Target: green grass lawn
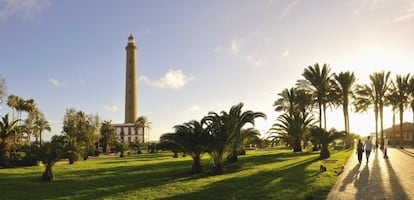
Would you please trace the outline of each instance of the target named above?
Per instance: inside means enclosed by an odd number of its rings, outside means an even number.
[[[319,166],[323,161],[318,160],[318,153],[305,152],[301,153],[293,153],[288,150],[270,150],[265,151],[247,151],[248,155],[239,157],[239,162],[228,166],[226,175],[209,176],[210,158],[204,155],[203,163],[205,174],[194,176],[189,174],[192,162],[191,158],[172,158],[169,152],[135,155],[130,157],[118,158],[91,159],[87,161],[80,161],[72,165],[62,162],[55,165],[54,170],[57,180],[51,183],[39,181],[44,167],[28,167],[9,169],[0,169],[0,199],[136,199],[249,199],[305,199],[305,197],[312,197],[312,199],[325,199],[336,180],[336,173],[352,153],[352,150],[333,152],[329,160],[338,160],[333,163],[322,163],[328,168],[327,172],[319,173]]]

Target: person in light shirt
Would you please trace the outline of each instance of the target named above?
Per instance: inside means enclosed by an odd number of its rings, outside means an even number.
[[[369,135],[366,141],[365,142],[365,146],[364,144],[365,148],[365,151],[366,155],[367,163],[369,162],[369,158],[372,148],[372,143],[371,138]]]

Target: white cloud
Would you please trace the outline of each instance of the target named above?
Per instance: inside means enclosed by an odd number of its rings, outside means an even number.
[[[282,56],[285,57],[289,56],[290,52],[289,53],[289,49],[287,49],[282,52]]]
[[[32,19],[50,5],[50,0],[0,0],[0,22],[3,21],[7,20],[9,18],[14,16],[18,16],[24,19]]]
[[[145,76],[140,76],[139,79],[148,85],[153,87],[160,88],[168,88],[177,90],[181,88],[187,84],[189,82],[195,78],[192,76],[185,75],[181,70],[175,70],[171,69],[163,77],[158,80],[152,80],[149,78]]]
[[[298,4],[299,0],[296,0],[287,5],[280,15],[279,15],[278,19],[279,21],[286,17],[297,4]]]
[[[252,65],[256,67],[258,67],[262,65],[264,61],[264,58],[260,56],[258,52],[254,52],[249,54],[244,58],[244,59]]]
[[[200,106],[198,105],[193,105],[189,107],[186,109],[186,112],[201,112],[202,110]]]
[[[64,84],[60,81],[56,79],[52,78],[47,81],[51,84],[51,86],[54,88],[62,87],[63,85]]]
[[[240,40],[234,40],[236,39],[232,40],[232,41],[230,45],[229,52],[233,54],[238,54],[240,51]]]
[[[118,111],[118,106],[114,105],[110,106],[104,106],[104,109],[109,112],[112,112],[113,113]]]
[[[400,14],[393,17],[393,21],[396,22],[400,22],[407,21],[413,19],[414,19],[414,1],[409,4],[410,5],[404,6],[405,10],[403,10]]]

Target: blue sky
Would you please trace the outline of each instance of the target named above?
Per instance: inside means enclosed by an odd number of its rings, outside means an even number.
[[[151,139],[156,141],[161,134],[172,131],[173,126],[194,119],[200,120],[209,111],[227,110],[233,105],[243,101],[246,109],[265,112],[270,118],[266,121],[257,119],[257,128],[264,133],[279,115],[272,108],[273,102],[278,98],[277,94],[285,88],[291,88],[301,76],[304,68],[317,62],[330,64],[333,72],[348,70],[355,71],[360,83],[366,83],[369,73],[381,70],[391,70],[393,74],[413,72],[414,60],[414,0],[386,1],[382,0],[314,1],[295,0],[291,1],[274,0],[206,1],[96,1],[0,0],[0,74],[7,80],[7,92],[26,98],[34,98],[52,125],[52,131],[47,137],[61,133],[63,116],[67,108],[74,108],[90,113],[98,113],[101,119],[119,123],[124,121],[124,104],[125,48],[129,34],[134,34],[138,48],[138,115],[145,115],[152,122]],[[351,131],[366,134],[374,130],[373,113],[351,114]],[[341,113],[334,109],[328,115],[328,125],[343,129]],[[385,127],[391,125],[391,114],[387,109]],[[405,121],[412,120],[412,112],[406,111]],[[0,113],[4,114],[10,111],[3,103]]]

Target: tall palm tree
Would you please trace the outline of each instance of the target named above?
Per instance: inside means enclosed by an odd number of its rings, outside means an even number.
[[[284,138],[284,140],[288,142],[293,149],[293,152],[302,152],[301,141],[302,143],[304,133],[309,130],[309,129],[313,124],[314,118],[308,113],[302,113],[296,112],[292,115],[286,113],[279,116],[276,123],[272,126],[271,130],[280,135]]]
[[[396,75],[395,83],[393,85],[393,89],[396,93],[397,95],[398,103],[400,118],[400,148],[403,148],[403,116],[404,108],[408,105],[409,91],[409,85],[410,74],[406,74],[405,76],[403,75]]]
[[[332,129],[329,131],[327,131],[318,127],[315,127],[311,129],[311,135],[319,141],[319,142],[322,146],[320,154],[320,158],[323,159],[328,158],[330,157],[330,153],[328,148],[329,144],[333,142],[334,140],[342,138],[346,135],[345,134],[344,132],[339,132],[334,129]]]
[[[19,101],[19,97],[15,95],[13,95],[13,94],[9,96],[7,101],[7,105],[12,109],[12,119],[16,118],[15,117],[14,114],[17,109],[17,108]]]
[[[115,129],[112,125],[110,120],[105,120],[101,125],[100,129],[101,141],[102,141],[101,143],[103,148],[103,152],[106,153],[108,153],[108,149],[109,150],[113,140],[115,139]]]
[[[309,94],[304,90],[297,88],[293,87],[289,89],[284,89],[279,95],[280,98],[275,101],[273,106],[274,106],[276,112],[284,111],[289,113],[292,114],[297,111],[298,112],[305,112],[308,107],[312,104],[312,96]]]
[[[329,95],[331,84],[331,77],[330,68],[328,64],[323,64],[321,68],[318,63],[317,63],[312,66],[308,66],[304,71],[302,75],[305,79],[303,80],[298,80],[298,86],[310,92],[313,96],[314,100],[317,104],[319,111],[319,127],[323,128],[322,127],[322,121],[326,129],[326,109],[328,105],[329,101]],[[322,119],[323,116],[323,121]]]
[[[410,79],[409,84],[409,90],[408,88],[410,95],[410,105],[412,110],[413,118],[413,125],[414,123],[414,77],[413,75]]]
[[[146,116],[141,116],[137,118],[135,122],[135,128],[137,133],[138,131],[138,129],[141,128],[143,136],[142,134],[142,140],[140,141],[145,142],[146,142],[145,137],[145,129],[151,129],[152,125],[152,124],[148,119]]]
[[[383,119],[383,110],[385,101],[385,97],[390,87],[390,81],[389,76],[390,78],[390,72],[386,72],[382,71],[383,72],[376,72],[370,75],[370,79],[371,83],[373,86],[377,100],[378,104],[378,108],[380,120],[381,140],[381,149],[383,149],[384,143]],[[378,146],[378,139],[376,142],[377,148]]]
[[[349,113],[349,109],[348,109],[350,101],[350,97],[354,96],[353,95],[354,88],[355,86],[356,78],[353,72],[352,72],[346,71],[348,72],[341,72],[338,74],[334,74],[333,83],[333,90],[336,95],[337,104],[341,105],[343,110],[345,131],[347,135],[346,140],[346,146],[348,149],[351,145],[351,138],[349,137],[348,136],[350,132]]]
[[[36,119],[34,123],[36,132],[35,138],[36,136],[36,142],[39,137],[39,141],[41,145],[42,142],[42,132],[45,131],[51,131],[51,128],[48,121],[44,118],[43,114],[39,114]]]
[[[395,144],[396,146],[396,142],[395,133],[396,133],[395,128],[395,116],[397,112],[399,107],[398,94],[396,90],[395,91],[394,86],[391,87],[391,91],[386,97],[386,105],[388,105],[392,107],[392,114],[393,112],[392,119],[392,124],[393,122],[392,129],[392,133],[389,138],[390,139],[392,140],[394,146]],[[392,85],[394,85],[393,82]]]
[[[368,111],[369,108],[373,107],[375,118],[375,125],[376,143],[378,143],[378,100],[372,84],[370,85],[364,84],[366,85],[357,85],[356,88],[356,95],[354,103],[354,105],[356,112],[364,112]]]
[[[7,114],[1,119],[0,124],[0,165],[4,167],[8,167],[10,163],[9,164],[10,156],[10,149],[12,144],[13,138],[15,135],[17,127],[18,120],[16,119],[9,120],[9,115]]]

